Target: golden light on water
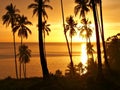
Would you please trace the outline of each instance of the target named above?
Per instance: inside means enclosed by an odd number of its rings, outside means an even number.
[[[87,64],[87,55],[86,44],[84,42],[81,46],[81,61],[84,66],[88,65]]]

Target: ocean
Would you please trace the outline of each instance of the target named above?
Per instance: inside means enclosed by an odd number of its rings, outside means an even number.
[[[59,69],[60,70],[62,71],[62,74],[64,74],[68,64],[70,63],[70,60],[67,47],[66,43],[47,43],[45,44],[46,54],[47,63],[49,71],[49,72],[54,73],[55,73],[55,71]],[[5,78],[9,76],[14,78],[15,77],[14,56],[13,47],[13,43],[0,43],[0,79],[1,79]],[[31,62],[27,63],[27,77],[42,77],[42,72],[40,63],[39,54],[39,50],[38,43],[26,43],[24,44],[28,45],[29,49],[31,49],[32,53],[31,52],[32,56],[30,59],[30,61]],[[81,61],[84,65],[86,62],[86,47],[85,49],[86,44],[84,43],[74,43],[73,46],[73,51],[72,49],[73,53],[72,52],[73,56],[73,60],[74,64],[78,64]],[[17,43],[16,45],[17,49],[17,54],[18,52],[18,48],[20,44],[21,43]],[[19,62],[17,57],[18,66],[19,68]]]

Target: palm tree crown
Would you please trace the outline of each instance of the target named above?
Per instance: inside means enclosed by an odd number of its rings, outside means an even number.
[[[48,22],[46,20],[42,22],[42,29],[44,33],[44,39],[45,37],[45,30],[47,34],[48,35],[50,34],[48,33],[52,30],[48,27],[51,25],[46,23]]]
[[[81,23],[84,25],[79,29],[80,31],[80,35],[83,35],[81,36],[86,37],[86,39],[91,37],[92,35],[92,29],[90,27],[91,21],[89,21],[89,20],[84,18],[84,19],[81,20]],[[83,34],[85,31],[85,35]]]
[[[16,48],[15,39],[15,35],[13,31],[13,27],[14,27],[16,23],[16,18],[20,15],[18,13],[20,12],[18,8],[17,10],[15,5],[14,7],[12,3],[5,8],[7,12],[5,12],[7,13],[2,16],[3,24],[4,25],[5,23],[7,27],[8,26],[11,24],[12,31],[13,35],[13,40],[14,48],[14,52],[15,64],[16,76],[18,80],[18,75],[17,66],[16,53]]]
[[[26,63],[30,61],[31,54],[31,50],[27,48],[29,47],[27,46],[23,44],[23,46],[22,44],[19,48],[19,52],[18,57],[19,55],[19,61],[22,63]]]
[[[45,8],[53,9],[52,6],[51,6],[45,3],[50,1],[48,0],[43,0],[42,3],[42,15],[44,19],[47,18],[48,18],[48,16],[46,12]],[[28,7],[28,9],[31,9],[32,7],[33,11],[33,16],[36,14],[38,17],[38,8],[39,0],[34,0],[34,3],[30,4]]]
[[[20,12],[18,8],[17,10],[15,5],[14,7],[12,3],[5,8],[7,10],[6,14],[2,16],[3,24],[3,25],[6,24],[6,26],[9,26],[10,23],[12,28],[13,27],[15,23],[16,17],[18,16],[17,12],[18,14]]]
[[[67,16],[66,21],[67,23],[65,28],[65,32],[68,32],[66,31],[70,30],[70,36],[72,36],[76,33],[75,28],[77,24],[74,20],[72,16],[68,17]]]
[[[28,37],[28,33],[31,34],[32,33],[31,30],[26,25],[32,25],[32,23],[30,21],[28,21],[27,17],[24,16],[23,14],[22,16],[19,16],[19,18],[17,20],[18,23],[16,25],[13,29],[14,32],[16,32],[17,30],[20,30],[18,31],[18,35],[20,37],[22,36],[24,38],[24,37],[27,38]],[[27,33],[27,32],[29,32]]]
[[[85,17],[85,15],[88,11],[89,13],[90,8],[89,10],[89,0],[75,0],[76,5],[77,4],[74,9],[75,17],[80,11],[80,16]]]

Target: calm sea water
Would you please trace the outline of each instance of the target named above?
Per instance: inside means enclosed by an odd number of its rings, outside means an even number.
[[[46,43],[46,52],[48,68],[51,73],[55,73],[56,70],[60,69],[63,73],[64,75],[65,69],[66,69],[68,64],[70,63],[70,59],[69,59],[67,47],[65,43]],[[0,43],[0,79],[2,79],[9,76],[14,77],[15,77],[14,59],[13,47],[13,43]],[[32,51],[32,56],[30,61],[27,65],[27,77],[41,77],[42,75],[41,64],[40,66],[39,52],[38,43],[24,43],[27,44]],[[79,63],[81,59],[85,59],[86,57],[85,58],[85,53],[81,53],[81,52],[85,52],[86,48],[85,50],[85,43],[81,43],[81,44],[76,43],[74,44],[73,45],[73,58],[74,64],[78,64]],[[18,53],[18,48],[20,44],[18,42],[17,44],[17,51]],[[17,60],[18,62],[18,57]]]

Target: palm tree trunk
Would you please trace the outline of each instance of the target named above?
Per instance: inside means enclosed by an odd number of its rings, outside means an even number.
[[[20,67],[19,72],[20,78],[21,80],[21,74],[22,70],[21,72],[22,68],[21,66],[22,64],[20,60],[20,65],[19,69]],[[22,37],[21,35],[21,47],[22,45],[22,41],[23,43]],[[23,69],[23,73],[24,75],[24,71]]]
[[[22,64],[20,60],[19,72],[19,76],[21,80],[21,72],[22,68],[21,70],[22,67],[21,66]],[[23,43],[22,37],[21,35],[21,47],[22,45],[22,41]],[[24,75],[24,71],[23,69],[23,73]]]
[[[103,78],[102,67],[101,56],[100,43],[99,32],[98,27],[98,23],[96,22],[98,22],[97,18],[96,9],[95,1],[93,0],[92,1],[92,6],[94,18],[95,26],[96,34],[96,38],[97,50],[98,64],[98,78],[101,79]]]
[[[100,11],[101,23],[101,33],[102,41],[104,52],[104,54],[105,64],[108,70],[111,71],[110,66],[108,62],[106,50],[106,48],[104,36],[104,30],[103,23],[103,19],[102,15],[103,17],[102,12],[102,0],[100,0]]]
[[[26,73],[25,66],[25,61],[23,64],[23,72],[24,78],[26,78],[26,74],[24,73]]]
[[[71,57],[73,60],[72,55],[72,34],[71,37]]]
[[[66,41],[69,54],[70,58],[71,63],[70,61],[71,67],[73,74],[75,73],[74,70],[74,66],[71,53],[68,40],[67,35],[65,29],[64,14],[63,8],[63,4],[62,0],[61,0],[61,4],[62,16],[63,21],[64,33]]]
[[[19,63],[19,76],[21,80],[21,60]]]
[[[40,60],[42,68],[43,78],[47,78],[49,75],[49,71],[48,71],[46,59],[44,53],[43,41],[42,32],[42,11],[41,13],[42,9],[42,0],[39,0],[39,2],[38,9],[39,7],[38,12],[38,30],[39,42],[39,46],[40,56]]]
[[[25,79],[26,77],[26,62],[25,64]]]
[[[93,63],[94,61],[94,56],[92,50],[91,53],[90,53],[92,57]],[[91,42],[91,40],[89,36],[89,41],[90,45],[92,45]],[[91,49],[92,49],[92,48],[91,47]]]
[[[44,36],[43,41],[44,53],[46,59],[46,49],[45,45],[46,47],[45,38],[45,31],[43,31],[43,38]]]
[[[13,38],[14,50],[14,55],[15,61],[15,65],[16,77],[18,80],[18,73],[17,66],[16,53],[16,47],[15,38],[15,34],[13,32]]]

